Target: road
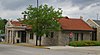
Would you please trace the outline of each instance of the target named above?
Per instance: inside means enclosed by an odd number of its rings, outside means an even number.
[[[100,50],[99,49],[100,47],[99,47],[93,48],[97,50],[91,50],[91,47],[90,50],[88,48],[84,49],[78,48],[73,48],[61,49],[57,49],[59,50],[55,49],[54,50],[52,49],[42,49],[38,48],[24,47],[20,46],[8,45],[0,44],[0,55],[100,55],[99,52],[100,54]]]

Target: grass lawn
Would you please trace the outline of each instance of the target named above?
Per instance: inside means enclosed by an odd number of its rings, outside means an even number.
[[[5,42],[0,42],[0,44],[8,44]]]
[[[36,46],[31,44],[25,43],[18,43],[13,45],[22,46],[28,47],[39,48],[45,48],[45,46]]]

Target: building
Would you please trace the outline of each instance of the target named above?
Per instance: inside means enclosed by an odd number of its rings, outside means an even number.
[[[100,41],[100,20],[98,20],[88,19],[87,22],[94,30],[94,32],[93,32],[91,40],[97,41],[95,40]]]
[[[42,42],[41,40],[42,44],[43,45],[65,45],[69,43],[71,41],[77,41],[90,40],[91,36],[92,36],[92,32],[94,31],[88,24],[81,19],[79,18],[80,19],[72,18],[65,17],[58,20],[58,22],[59,22],[61,26],[61,30],[55,32],[51,32],[50,35],[50,36],[44,34],[43,38],[42,36]],[[8,21],[6,25],[5,26],[6,37],[6,41],[9,43],[23,43],[21,42],[35,44],[36,39],[36,35],[35,34],[31,34],[30,30],[31,32],[31,26],[26,25],[21,23],[17,21]]]
[[[28,40],[30,36],[31,35],[32,36],[30,33],[30,31],[31,27],[21,23],[18,21],[8,21],[6,25],[5,24],[5,29],[6,39],[5,37],[6,41],[6,42],[14,44],[12,43],[20,43],[20,42],[24,43],[28,43],[29,40]],[[32,38],[33,37],[31,37],[31,38]]]

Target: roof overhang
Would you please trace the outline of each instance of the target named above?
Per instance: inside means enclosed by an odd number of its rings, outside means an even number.
[[[95,30],[61,30],[64,31],[80,31],[89,32],[93,32]]]

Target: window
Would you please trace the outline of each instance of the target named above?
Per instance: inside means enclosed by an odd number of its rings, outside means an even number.
[[[18,31],[18,38],[22,37],[21,36],[21,31]]]
[[[80,35],[81,40],[83,40],[83,33],[81,33],[81,37]]]
[[[33,33],[30,33],[30,39],[33,39]]]
[[[75,33],[75,35],[74,40],[77,41],[78,41],[78,33]]]
[[[48,34],[46,34],[46,37],[48,37]]]
[[[51,32],[51,38],[55,37],[54,36],[54,32]]]
[[[96,33],[98,32],[94,31],[93,33],[92,31],[92,39],[91,37],[92,41],[96,41],[97,39],[97,34]]]

